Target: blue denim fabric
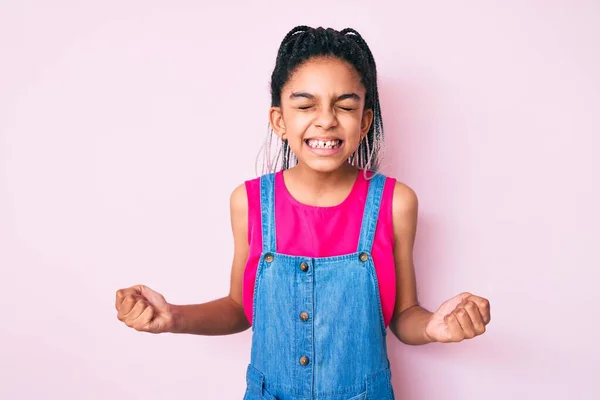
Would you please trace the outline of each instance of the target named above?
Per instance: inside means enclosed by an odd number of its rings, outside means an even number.
[[[261,205],[263,249],[257,272],[254,290],[251,359],[246,372],[247,388],[243,400],[394,400],[386,341],[386,331],[381,307],[378,284],[371,253],[385,179],[384,175],[375,175],[370,182],[357,251],[351,254],[321,258],[294,256],[278,253],[276,243],[274,205],[274,174],[261,176]]]

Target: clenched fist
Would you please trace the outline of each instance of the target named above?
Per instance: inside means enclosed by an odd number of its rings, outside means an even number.
[[[118,312],[118,319],[130,327],[143,332],[158,333],[169,332],[173,325],[173,316],[170,305],[162,295],[146,286],[142,285],[137,285],[125,289],[121,289],[116,292],[116,308]]]
[[[464,292],[444,302],[435,313],[433,313],[426,328],[426,335],[431,341],[448,342],[459,342],[465,339],[469,339],[482,334],[486,331],[486,326],[490,321],[491,317],[490,312],[490,304],[488,300],[482,297],[474,295],[468,292]]]

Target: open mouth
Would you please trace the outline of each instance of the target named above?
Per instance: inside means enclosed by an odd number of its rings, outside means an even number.
[[[334,149],[338,148],[342,145],[343,141],[338,139],[330,140],[308,139],[304,141],[308,146],[314,149]]]

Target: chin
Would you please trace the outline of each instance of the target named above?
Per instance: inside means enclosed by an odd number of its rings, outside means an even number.
[[[329,173],[334,172],[342,167],[346,164],[346,160],[340,160],[323,158],[323,159],[300,160],[300,162],[310,169],[317,172],[322,173]]]

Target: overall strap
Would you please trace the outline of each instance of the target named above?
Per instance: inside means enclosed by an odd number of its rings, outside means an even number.
[[[357,252],[371,252],[375,234],[383,191],[385,184],[386,176],[381,174],[376,174],[370,179],[366,201],[363,216],[359,240]]]
[[[260,202],[261,214],[262,236],[262,248],[263,252],[276,252],[275,210],[275,173],[270,173],[260,177]]]

